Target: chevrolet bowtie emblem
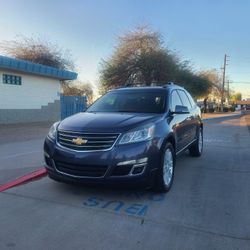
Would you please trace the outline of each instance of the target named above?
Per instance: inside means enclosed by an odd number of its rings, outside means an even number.
[[[87,140],[79,137],[72,139],[72,143],[76,144],[77,145],[82,145],[87,143]]]

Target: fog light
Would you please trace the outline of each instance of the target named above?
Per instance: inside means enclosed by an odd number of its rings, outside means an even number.
[[[143,173],[144,170],[147,164],[148,158],[146,157],[135,160],[130,160],[117,163],[117,169],[115,169],[114,174],[120,173],[119,175],[121,174],[122,170],[126,165],[128,171],[129,167],[131,169],[128,174],[127,172],[126,175],[132,176],[130,175],[135,175]],[[126,172],[123,172],[123,176],[125,173]]]
[[[46,164],[47,168],[52,169],[53,169],[53,164],[52,160],[47,152],[44,151],[44,158],[45,162],[44,163]]]
[[[134,167],[132,171],[132,175],[141,174],[143,171],[145,166],[140,166],[138,167]]]

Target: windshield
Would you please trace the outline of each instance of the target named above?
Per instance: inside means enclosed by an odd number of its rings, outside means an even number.
[[[91,106],[87,110],[87,112],[123,112],[144,113],[163,113],[165,109],[165,102],[166,104],[165,98],[166,94],[162,91],[157,91],[117,91],[110,92],[103,96],[99,99]]]

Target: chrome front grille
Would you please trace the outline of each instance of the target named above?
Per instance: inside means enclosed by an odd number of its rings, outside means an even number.
[[[58,135],[57,140],[60,145],[67,148],[79,151],[89,151],[102,150],[106,150],[111,149],[114,144],[118,138],[119,134],[115,133],[87,133],[68,131],[58,131]]]

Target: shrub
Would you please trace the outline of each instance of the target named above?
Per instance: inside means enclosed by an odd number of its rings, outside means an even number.
[[[208,111],[210,113],[214,113],[215,109],[213,108],[209,108]]]
[[[234,107],[230,107],[230,111],[233,112],[235,111],[235,107],[233,106]]]

